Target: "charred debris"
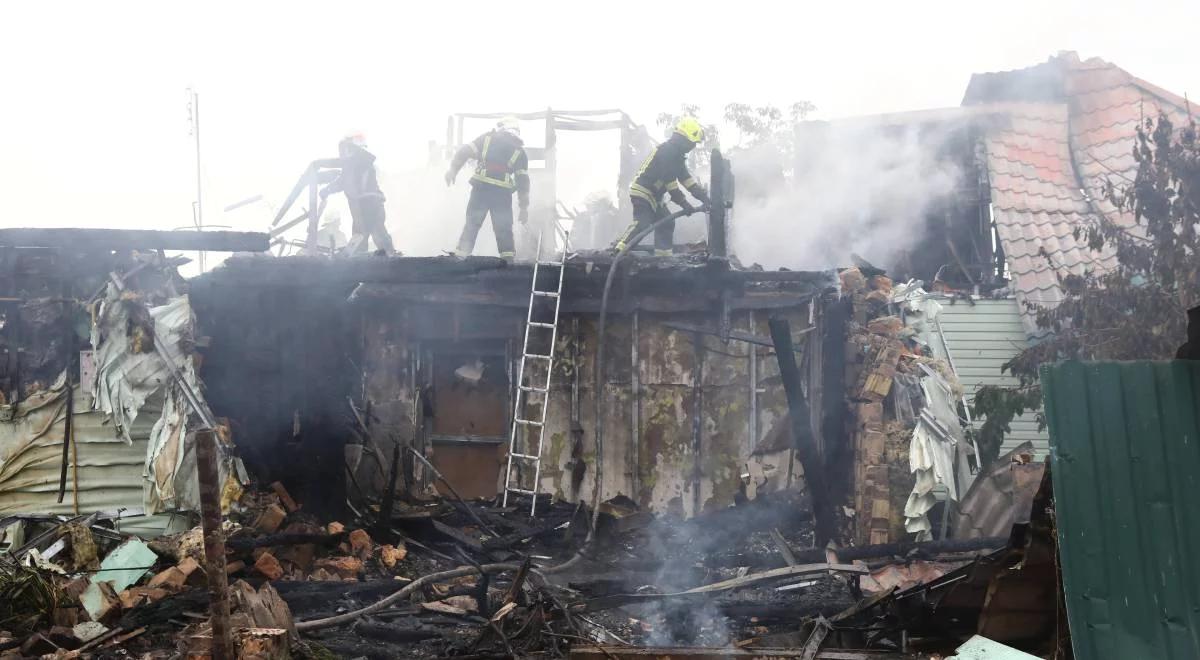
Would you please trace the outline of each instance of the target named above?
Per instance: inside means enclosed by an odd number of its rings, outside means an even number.
[[[87,253],[79,230],[50,230],[33,237],[0,235],[6,290],[0,292],[1,510],[8,548],[0,558],[0,648],[6,657],[319,657],[610,658],[673,657],[944,658],[964,644],[1001,644],[1043,655],[1065,645],[1047,471],[1020,450],[975,479],[971,446],[959,426],[955,372],[924,345],[929,298],[916,282],[900,286],[867,265],[831,272],[762,271],[704,251],[669,259],[629,259],[608,298],[603,392],[595,391],[598,314],[611,256],[584,252],[566,260],[553,369],[512,383],[529,304],[530,266],[485,258],[329,258],[237,256],[207,275],[184,281],[160,249],[175,246],[169,232],[111,233]],[[525,407],[545,406],[540,472],[515,468],[506,492],[506,455],[538,446],[535,433],[508,438],[515,387],[545,390]],[[265,235],[213,236],[204,249],[261,250]],[[593,436],[598,409],[608,438],[598,456]]]

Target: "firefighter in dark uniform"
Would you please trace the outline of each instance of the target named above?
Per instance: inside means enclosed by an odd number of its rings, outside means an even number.
[[[490,214],[500,258],[512,260],[514,252],[512,193],[517,192],[519,209],[518,221],[523,224],[528,221],[529,192],[528,159],[520,136],[519,121],[516,117],[506,117],[500,121],[495,129],[462,146],[455,155],[445,176],[446,184],[452,186],[458,173],[469,158],[477,161],[476,170],[470,180],[472,188],[466,211],[466,221],[455,252],[460,258],[471,254],[478,234],[487,215]]]
[[[679,121],[670,137],[663,143],[657,146],[641,167],[630,187],[630,195],[634,221],[618,239],[612,248],[617,251],[624,249],[628,240],[634,235],[656,221],[670,214],[663,195],[668,195],[679,206],[690,214],[707,207],[711,203],[707,193],[689,172],[686,165],[686,157],[704,138],[703,128],[695,118],[685,117]],[[675,222],[664,222],[654,230],[655,256],[671,256],[673,251]],[[697,208],[689,203],[680,186],[685,188],[704,206]]]
[[[393,242],[386,228],[385,198],[378,183],[375,165],[376,156],[367,150],[362,133],[353,133],[343,138],[338,146],[341,171],[339,177],[319,192],[323,199],[334,193],[344,192],[352,218],[352,239],[355,254],[366,253],[368,237],[374,240],[376,248],[388,255],[394,254]]]

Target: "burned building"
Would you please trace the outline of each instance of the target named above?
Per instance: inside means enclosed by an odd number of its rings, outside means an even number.
[[[971,398],[979,386],[1005,379],[998,367],[1035,336],[1030,304],[1053,304],[1061,295],[1055,271],[1105,267],[1114,255],[1090,253],[1072,234],[1087,214],[1109,214],[1095,179],[1133,167],[1125,155],[1143,106],[1178,114],[1181,100],[1104,62],[1063,55],[1028,70],[975,76],[960,108],[849,121],[885,134],[906,134],[964,175],[922,212],[916,244],[879,269],[865,259],[831,270],[763,270],[725,254],[724,205],[713,208],[708,244],[676,257],[620,261],[559,242],[528,264],[485,258],[238,255],[204,275],[184,281],[166,249],[266,250],[267,235],[0,229],[0,503],[14,560],[0,562],[0,613],[17,634],[0,636],[0,646],[32,655],[134,646],[204,655],[228,639],[231,602],[240,646],[283,653],[303,635],[340,655],[379,657],[544,653],[575,657],[691,657],[924,658],[1003,644],[1059,658],[1069,642],[1060,570],[1099,605],[1074,598],[1071,619],[1122,595],[1078,568],[1090,551],[1058,532],[1043,437],[1025,417],[990,463],[972,441]],[[1071,398],[1083,373],[1070,364],[1058,373],[1059,423],[1090,419],[1105,402]],[[1053,475],[1068,512],[1095,514],[1070,464]],[[802,127],[798,178],[821,167],[812,149],[829,127]],[[1105,437],[1116,453],[1084,469],[1121,475],[1127,438]],[[539,118],[629,132],[627,118],[586,120],[548,111]],[[1181,649],[1190,643],[1171,617],[1126,628],[1168,630]],[[201,484],[197,436],[220,448]],[[212,624],[205,621],[202,578],[212,592]],[[554,177],[552,130],[541,157]],[[203,507],[207,528],[192,525]]]
[[[578,255],[565,264],[551,374],[540,364],[527,366],[525,382],[516,382],[530,306],[533,267],[488,259],[398,259],[366,262],[295,259],[236,258],[192,283],[192,297],[205,334],[204,373],[217,413],[231,417],[248,465],[262,467],[264,480],[282,479],[288,487],[302,490],[311,456],[323,456],[319,470],[330,497],[344,497],[346,487],[380,488],[395,445],[418,448],[467,498],[501,495],[514,413],[538,420],[545,405],[545,424],[517,436],[523,454],[536,454],[541,429],[542,464],[537,491],[570,501],[590,497],[599,463],[603,463],[602,499],[623,495],[652,511],[690,516],[796,483],[803,472],[794,462],[785,400],[767,321],[774,317],[788,319],[810,407],[812,436],[836,447],[842,440],[838,370],[845,315],[837,312],[836,278],[827,272],[766,272],[730,268],[726,260],[689,259],[633,263],[617,280],[608,304],[603,392],[595,393],[595,362],[601,291],[612,260],[609,255]],[[354,487],[329,470],[344,450],[352,456]],[[551,328],[532,328],[531,353],[550,354]],[[432,483],[417,464],[405,473],[406,485],[416,495]],[[533,465],[515,465],[511,485],[533,490]],[[596,456],[594,441],[597,408],[605,426],[604,456]],[[538,287],[553,290],[559,267],[540,267]],[[514,406],[518,386],[533,394],[520,410]]]
[[[188,418],[208,413],[192,352],[196,341],[186,282],[175,270],[185,259],[164,257],[163,250],[202,248],[236,251],[266,249],[265,235],[215,231],[203,237],[188,233],[91,229],[0,229],[0,235],[0,373],[0,510],[6,515],[74,515],[103,512],[117,521],[117,528],[152,535],[187,524],[172,512],[196,510],[195,456],[185,437],[195,426]],[[230,497],[236,497],[241,469],[228,444],[222,458],[222,474],[231,483]]]

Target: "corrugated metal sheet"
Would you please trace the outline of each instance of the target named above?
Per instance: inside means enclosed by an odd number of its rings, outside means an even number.
[[[1024,463],[1018,456],[1033,451],[1030,443],[1023,443],[1019,448],[1002,456],[976,477],[969,490],[956,507],[953,537],[958,538],[985,538],[1007,536],[1016,522],[1028,522],[1035,497],[1044,475],[1045,462]]]
[[[62,504],[57,501],[66,410],[64,390],[39,393],[21,403],[12,421],[0,424],[0,514],[23,513],[67,514],[124,509],[141,511],[143,507],[145,457],[151,430],[158,415],[158,408],[149,405],[129,428],[132,444],[127,444],[102,412],[87,410],[89,398],[76,386],[73,425],[76,448],[78,487],[77,499],[74,492],[76,471],[68,469],[67,491]]]
[[[1029,345],[1023,325],[1019,306],[1014,299],[984,299],[971,302],[960,300],[952,304],[948,301],[941,301],[942,307],[938,317],[945,342],[968,401],[973,402],[975,392],[984,385],[1017,386],[1017,378],[1000,370],[1003,364]],[[1045,458],[1049,451],[1049,436],[1045,430],[1039,431],[1035,413],[1028,413],[1013,420],[1010,433],[1005,439],[1000,450],[1001,456],[1025,442],[1032,443],[1037,459]],[[935,340],[933,344],[935,355],[943,358],[942,349]]]
[[[144,515],[144,498],[149,481],[144,477],[145,459],[151,433],[161,409],[160,397],[152,397],[129,429],[132,443],[127,444],[102,412],[85,409],[90,399],[78,386],[75,391],[76,407],[73,414],[73,429],[76,445],[72,463],[77,462],[77,469],[69,469],[66,493],[62,504],[57,501],[66,410],[64,390],[49,390],[29,397],[14,410],[11,406],[0,407],[0,414],[13,418],[0,424],[0,515],[30,513],[63,515],[86,514],[98,511],[113,513],[124,510],[116,524],[119,531],[149,537],[188,529],[191,523],[186,515],[170,514]]]
[[[1173,362],[1093,363],[1068,362],[1042,369],[1042,381],[1052,441],[1052,472],[1065,593],[1075,656],[1081,660],[1180,659],[1200,658],[1200,509],[1196,503],[1200,487],[1200,362]]]

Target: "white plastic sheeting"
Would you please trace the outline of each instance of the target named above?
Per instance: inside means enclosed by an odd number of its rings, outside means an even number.
[[[907,532],[916,533],[918,540],[929,540],[931,525],[927,515],[939,499],[936,493],[939,487],[944,488],[948,500],[957,500],[957,482],[955,476],[955,463],[960,443],[966,443],[966,438],[956,408],[959,394],[954,386],[935,370],[921,363],[923,374],[920,382],[925,404],[918,414],[910,446],[910,469],[915,475],[915,486],[905,505],[905,527]],[[892,302],[904,304],[907,314],[907,324],[918,342],[929,346],[930,336],[937,333],[937,318],[944,307],[922,289],[911,284],[896,287]]]
[[[137,422],[151,396],[159,396],[162,401],[159,414],[150,432],[141,475],[146,480],[145,505],[147,512],[199,509],[195,459],[190,443],[185,442],[191,409],[180,384],[172,376],[169,368],[157,351],[151,338],[130,332],[132,314],[140,303],[129,298],[110,285],[106,299],[102,304],[92,331],[92,343],[95,348],[95,408],[110,415],[115,429],[128,441],[132,440],[129,431]],[[184,383],[205,406],[191,354],[184,349],[192,340],[194,319],[187,296],[178,296],[161,305],[149,308],[155,334]],[[220,478],[224,485],[244,481],[244,470],[227,446],[221,444]]]
[[[946,488],[948,500],[958,500],[954,468],[957,447],[965,438],[955,410],[950,386],[936,374],[928,372],[921,382],[926,405],[919,415],[910,446],[910,470],[915,474],[915,486],[905,505],[905,527],[908,532],[918,534],[918,540],[928,540],[931,526],[927,513],[938,502],[934,490],[939,486]]]
[[[95,399],[95,408],[112,416],[115,429],[130,442],[129,430],[149,396],[170,384],[172,379],[168,367],[155,350],[150,337],[143,337],[138,346],[130,335],[131,313],[141,303],[124,297],[110,285],[108,296],[102,303],[93,326],[91,338],[95,352],[94,357],[96,380],[92,389]],[[181,340],[190,339],[193,325],[191,309],[186,296],[179,296],[160,306],[149,308],[150,315],[154,322],[154,332],[162,342],[172,362],[194,391],[198,391],[192,361],[180,346]]]
[[[123,295],[112,286],[95,316],[92,331],[95,370],[90,389],[75,385],[72,422],[74,446],[68,453],[68,475],[63,503],[58,502],[68,390],[65,372],[52,387],[29,396],[17,406],[0,406],[0,514],[63,514],[126,511],[130,516],[199,509],[195,456],[187,437],[190,419],[195,419],[188,401],[154,346],[152,339],[131,317],[146,320],[140,297]],[[148,310],[155,332],[184,381],[205,406],[189,350],[194,322],[187,296],[178,296]],[[222,454],[219,469],[227,500],[234,498],[245,478],[242,466],[226,443],[220,443]],[[152,532],[172,522],[171,517],[146,517],[135,525],[139,532]]]

